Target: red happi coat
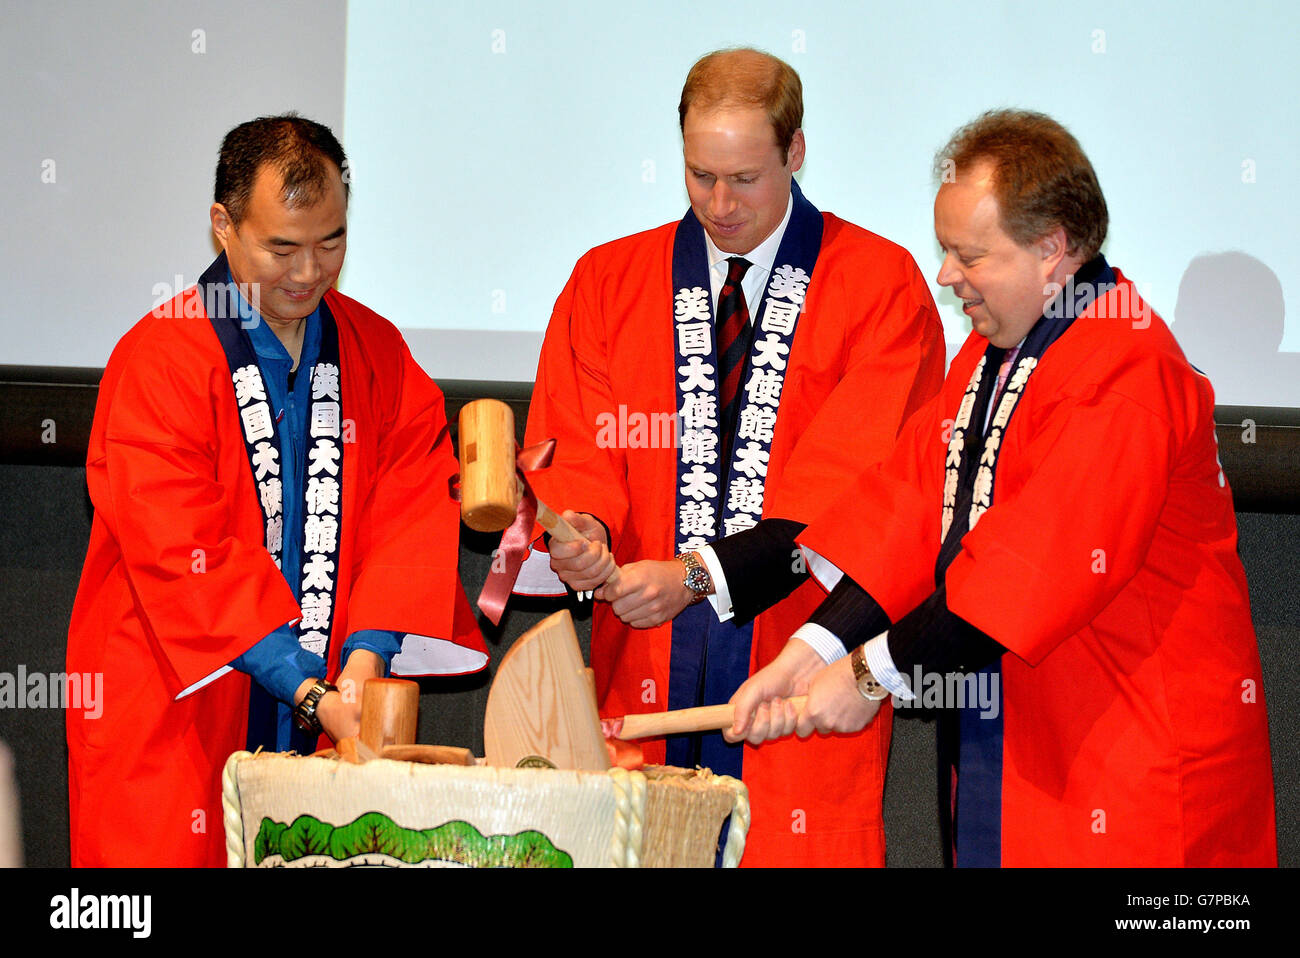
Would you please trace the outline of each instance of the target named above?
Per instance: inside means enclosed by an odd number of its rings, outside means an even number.
[[[283,576],[264,547],[264,521],[246,451],[226,357],[193,287],[137,324],[117,345],[102,381],[88,452],[87,481],[95,511],[89,549],[70,626],[67,670],[103,673],[103,713],[95,719],[73,709],[67,712],[72,865],[225,865],[220,778],[225,760],[245,745],[249,677],[233,670],[179,699],[178,695],[223,667],[274,629],[302,615]],[[338,325],[344,429],[344,443],[339,566],[329,673],[336,676],[342,639],[363,628],[408,632],[402,651],[415,656],[415,674],[471,672],[485,665],[486,652],[457,575],[458,508],[448,495],[448,479],[456,470],[439,389],[412,360],[396,328],[360,304],[331,290],[325,300]]]
[[[545,340],[528,420],[529,442],[557,438],[554,464],[530,477],[541,498],[555,508],[590,512],[608,523],[619,563],[674,555],[677,452],[654,427],[636,431],[637,422],[662,423],[676,408],[672,270],[675,223],[595,248],[580,260],[556,304]],[[829,214],[822,214],[825,233],[792,345],[767,474],[763,516],[811,521],[863,467],[888,453],[904,420],[933,395],[941,382],[944,359],[942,330],[927,286],[906,250]],[[880,805],[889,740],[889,714],[861,734],[779,742],[746,749],[743,762],[753,813],[744,865],[884,865],[884,839]],[[665,710],[668,698],[671,624],[640,631],[624,626],[602,602],[593,611],[592,661],[602,716]],[[816,583],[806,582],[754,623],[751,671],[770,661],[824,597]],[[598,442],[600,426],[621,418],[631,427],[619,443]],[[646,761],[663,762],[664,743],[644,742]]]
[[[1002,659],[1004,732],[1001,792],[1001,861],[1004,866],[1259,866],[1276,864],[1273,788],[1261,669],[1241,563],[1231,494],[1218,463],[1211,384],[1188,364],[1168,329],[1117,270],[1119,285],[1085,312],[1046,352],[1029,379],[1001,443],[991,507],[978,520],[946,574],[948,606],[1010,650]],[[988,342],[973,332],[951,367],[941,395],[909,421],[893,454],[845,493],[841,509],[807,529],[799,540],[844,571],[876,598],[895,622],[934,591],[948,435],[971,375]]]

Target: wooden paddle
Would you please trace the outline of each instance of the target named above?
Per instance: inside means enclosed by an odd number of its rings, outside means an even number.
[[[611,765],[593,693],[569,612],[565,610],[548,617],[516,640],[498,666],[489,693],[485,716],[484,740],[487,765],[514,767],[520,764],[548,764],[560,769],[607,770]]]

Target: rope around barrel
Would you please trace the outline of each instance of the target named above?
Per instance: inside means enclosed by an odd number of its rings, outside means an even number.
[[[237,779],[237,766],[242,760],[252,757],[252,753],[245,751],[238,751],[231,754],[224,767],[222,777],[223,825],[225,829],[228,868],[245,867],[245,852],[242,817]]]

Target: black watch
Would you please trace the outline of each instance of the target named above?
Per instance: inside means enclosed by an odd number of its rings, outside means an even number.
[[[318,678],[298,705],[294,707],[293,712],[294,721],[299,728],[305,731],[319,735],[323,730],[317,715],[317,708],[322,697],[329,692],[338,690],[336,686]]]

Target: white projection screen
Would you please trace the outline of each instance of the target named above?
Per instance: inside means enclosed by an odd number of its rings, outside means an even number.
[[[192,283],[214,255],[206,217],[217,144],[229,126],[256,115],[294,109],[334,126],[349,153],[353,186],[348,257],[339,287],[395,321],[428,373],[440,379],[529,381],[552,305],[577,258],[591,246],[681,217],[686,207],[675,105],[686,70],[700,54],[722,46],[753,45],[787,59],[804,79],[808,160],[798,179],[811,202],[905,245],[931,281],[952,352],[969,329],[953,296],[933,283],[940,261],[931,226],[932,156],[955,128],[988,108],[1014,106],[1046,111],[1075,132],[1097,169],[1112,214],[1105,254],[1129,276],[1174,330],[1192,361],[1212,377],[1220,404],[1300,407],[1300,323],[1286,319],[1300,292],[1297,180],[1300,7],[1290,3],[960,3],[751,2],[740,8],[665,0],[652,3],[543,2],[42,3],[5,0],[1,44],[9,81],[1,90],[5,230],[0,235],[5,364],[102,366],[124,330],[173,287]]]

